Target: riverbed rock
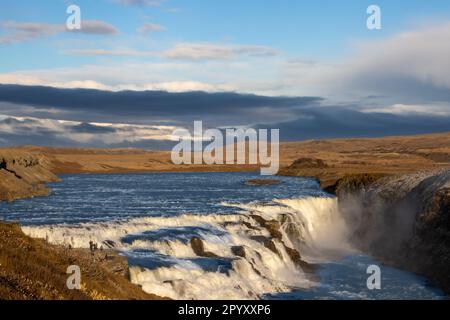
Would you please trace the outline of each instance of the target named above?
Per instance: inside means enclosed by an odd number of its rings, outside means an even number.
[[[245,180],[245,185],[252,186],[263,186],[276,185],[281,184],[281,181],[276,179],[251,179],[246,181]]]
[[[250,238],[261,243],[267,248],[282,258],[282,253],[277,249],[276,241],[278,241],[284,248],[291,260],[305,272],[312,272],[314,269],[314,267],[306,262],[307,261],[302,260],[300,252],[297,250],[286,246],[283,240],[282,234],[280,231],[281,225],[279,221],[275,220],[267,220],[262,217],[258,215],[251,215],[252,218],[259,223],[262,227],[266,228],[271,236],[270,238],[262,236],[254,236]]]
[[[202,239],[198,237],[192,237],[190,241],[190,244],[194,252],[197,256],[204,257],[209,257],[214,258],[218,257],[217,255],[211,252],[205,251],[204,244]]]
[[[250,217],[252,218],[259,224],[268,231],[273,238],[277,239],[282,240],[282,234],[280,231],[280,227],[281,227],[280,223],[276,220],[267,220],[260,216],[261,215],[252,214]]]
[[[238,256],[244,258],[246,257],[246,253],[245,248],[244,246],[232,246],[231,248],[231,252],[236,256]]]

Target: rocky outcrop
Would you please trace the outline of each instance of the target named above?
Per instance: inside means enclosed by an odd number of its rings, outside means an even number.
[[[232,246],[231,248],[231,252],[236,256],[244,258],[247,256],[246,251],[244,246]]]
[[[300,158],[296,160],[287,168],[290,170],[296,170],[308,168],[327,168],[328,166],[322,159],[312,158]]]
[[[273,238],[280,240],[282,240],[282,234],[280,231],[281,226],[279,222],[276,220],[269,220],[265,219],[259,215],[253,214],[250,217],[254,220],[262,227],[266,229]]]
[[[218,257],[217,255],[211,252],[205,250],[203,241],[201,238],[197,237],[192,237],[190,241],[190,244],[194,252],[197,256],[203,257],[207,257],[214,258]]]
[[[353,231],[353,242],[358,245],[361,249],[374,255],[388,263],[423,275],[441,286],[446,292],[450,292],[450,276],[448,272],[450,264],[450,169],[405,175],[384,177],[375,179],[363,179],[359,176],[347,177],[346,183],[341,184],[337,190],[340,210],[345,216]]]
[[[337,180],[335,184],[328,187],[326,190],[334,194],[341,195],[341,198],[345,194],[359,193],[365,191],[367,187],[379,179],[386,176],[385,174],[375,173],[363,173],[357,174],[346,175],[341,178]]]
[[[334,186],[337,182],[343,175],[341,171],[329,165],[323,160],[319,158],[308,158],[300,158],[292,162],[289,166],[280,168],[278,175],[285,176],[310,177],[316,178],[319,181],[322,188],[328,190],[333,191]]]
[[[250,217],[258,223],[262,227],[266,229],[270,235],[270,237],[257,236],[251,238],[263,244],[267,248],[281,257],[282,256],[274,242],[278,242],[282,245],[292,262],[306,272],[314,272],[314,266],[310,264],[303,260],[298,250],[292,248],[286,245],[283,240],[283,236],[281,231],[281,223],[276,220],[269,220],[265,219],[259,215],[253,214]]]
[[[23,198],[48,195],[50,190],[45,187],[45,183],[50,182],[58,181],[58,177],[51,172],[51,162],[44,156],[16,150],[8,149],[0,149],[0,200],[12,201],[13,200]]]

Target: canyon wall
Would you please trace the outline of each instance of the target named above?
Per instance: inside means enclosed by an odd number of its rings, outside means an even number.
[[[360,249],[373,255],[385,262],[425,276],[443,288],[446,292],[450,292],[450,277],[448,273],[450,264],[450,170],[442,169],[411,174],[382,177],[363,175],[348,176],[337,182],[336,192],[339,198],[339,207],[353,231],[353,243],[358,244]]]

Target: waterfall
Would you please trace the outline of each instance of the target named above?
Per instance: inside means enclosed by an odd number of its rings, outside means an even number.
[[[326,260],[352,250],[347,241],[347,227],[339,212],[336,198],[309,197],[297,199],[276,199],[270,202],[236,203],[222,203],[222,205],[236,207],[235,214],[216,214],[204,215],[188,214],[166,217],[146,217],[98,223],[66,224],[47,226],[23,226],[23,231],[31,237],[42,238],[52,243],[84,248],[89,247],[89,241],[93,241],[106,248],[112,247],[129,258],[131,282],[141,285],[146,292],[177,299],[257,299],[268,293],[288,292],[296,288],[309,288],[318,284],[308,269],[308,263]]]

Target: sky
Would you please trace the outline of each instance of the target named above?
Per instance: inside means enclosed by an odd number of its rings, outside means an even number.
[[[27,144],[69,146],[167,148],[173,130],[180,127],[191,128],[194,120],[202,120],[205,127],[234,127],[279,128],[282,140],[295,140],[349,137],[370,137],[450,131],[450,1],[320,0],[316,1],[276,0],[257,1],[251,0],[81,0],[73,2],[64,0],[23,1],[0,0],[0,146]],[[81,11],[81,30],[66,30],[67,6],[78,5]],[[366,23],[369,5],[377,5],[381,11],[381,29],[369,30]]]

